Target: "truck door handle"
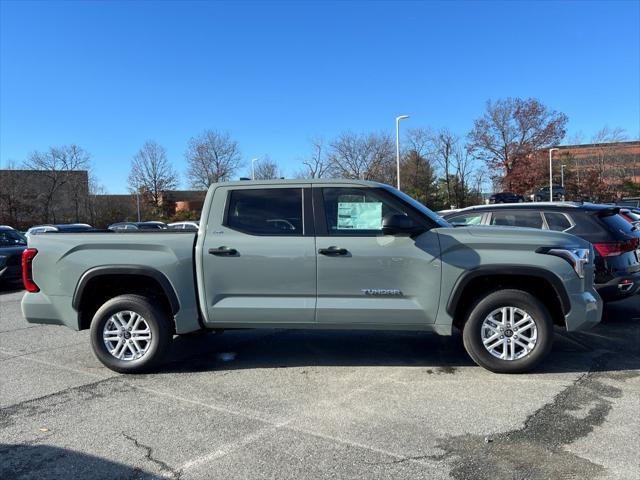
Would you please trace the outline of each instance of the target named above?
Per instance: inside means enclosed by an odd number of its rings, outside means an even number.
[[[217,248],[209,248],[208,253],[213,255],[220,256],[235,256],[239,253],[236,249],[224,246],[221,246]]]
[[[334,246],[331,246],[327,248],[320,248],[318,251],[319,254],[326,255],[330,255],[328,256],[334,255],[345,256],[349,254],[349,252],[347,249]]]

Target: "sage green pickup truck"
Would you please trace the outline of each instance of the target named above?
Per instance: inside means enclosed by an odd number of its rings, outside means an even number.
[[[423,205],[392,187],[372,182],[352,180],[246,181],[212,184],[207,194],[198,231],[48,233],[32,237],[23,257],[23,278],[27,292],[22,301],[23,314],[29,322],[65,325],[76,330],[89,329],[93,352],[108,367],[119,372],[140,372],[158,364],[174,336],[205,329],[216,330],[247,328],[324,329],[376,329],[429,331],[448,336],[459,328],[468,354],[479,365],[495,372],[516,373],[532,369],[551,351],[555,325],[570,331],[590,328],[600,321],[603,305],[593,286],[593,247],[586,241],[565,233],[519,228],[454,228]]]

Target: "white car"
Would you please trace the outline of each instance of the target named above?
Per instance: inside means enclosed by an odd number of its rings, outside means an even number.
[[[168,224],[168,228],[170,229],[177,230],[191,230],[195,231],[199,230],[199,221],[183,221],[179,222],[176,222]]]
[[[78,232],[91,230],[94,228],[90,225],[85,223],[75,223],[73,224],[66,224],[44,225],[39,225],[29,228],[25,234],[26,237],[29,238],[34,235],[50,232]]]

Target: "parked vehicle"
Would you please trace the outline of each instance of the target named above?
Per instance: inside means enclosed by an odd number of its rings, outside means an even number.
[[[640,197],[625,197],[627,198],[623,198],[616,204],[622,207],[635,208],[637,209],[640,208]]]
[[[28,322],[61,324],[77,330],[88,329],[94,353],[107,367],[120,372],[139,372],[157,363],[175,334],[184,334],[202,329],[250,328],[326,328],[423,330],[450,336],[454,327],[462,330],[465,349],[476,363],[495,372],[524,372],[536,366],[551,350],[555,324],[570,331],[590,328],[599,322],[603,305],[593,286],[593,255],[590,243],[562,232],[513,229],[454,228],[417,201],[391,187],[373,182],[350,180],[224,182],[210,186],[201,216],[206,227],[197,232],[168,230],[152,235],[145,233],[100,233],[36,236],[23,257],[26,293],[21,306]]]
[[[520,195],[509,192],[501,192],[490,196],[489,201],[490,204],[511,203],[520,203],[525,201],[524,196]]]
[[[454,225],[481,225],[526,227],[567,232],[591,242],[595,248],[595,287],[605,302],[623,299],[640,292],[640,232],[622,218],[619,214],[620,207],[583,203],[565,202],[563,203],[543,203],[516,205],[470,207],[450,215],[446,215],[445,219]]]
[[[75,223],[73,224],[55,224],[39,225],[29,228],[25,234],[27,238],[29,238],[34,235],[51,232],[65,232],[63,233],[81,232],[93,230],[93,226],[83,223]]]
[[[112,224],[108,226],[108,230],[119,231],[136,231],[143,230],[147,231],[152,230],[150,231],[166,230],[167,226],[165,223],[157,221],[147,221],[145,222],[121,222]]]
[[[620,210],[620,215],[626,220],[631,223],[635,225],[640,225],[640,210],[636,209],[622,208]]]
[[[536,202],[549,201],[549,186],[540,188],[530,195],[530,200]],[[553,201],[564,201],[566,193],[564,187],[553,185]]]
[[[168,224],[168,229],[179,230],[186,230],[197,231],[199,228],[199,221],[182,221],[180,222],[176,222]]]
[[[27,244],[27,240],[22,234],[10,227],[6,226],[0,226],[0,283],[8,281],[17,280],[21,278],[21,261],[22,253],[26,248]]]

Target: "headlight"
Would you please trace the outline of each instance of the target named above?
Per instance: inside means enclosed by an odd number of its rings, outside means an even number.
[[[571,248],[567,249],[563,248],[552,248],[542,253],[544,253],[562,258],[572,265],[573,268],[579,278],[584,278],[584,267],[591,261],[591,249],[577,248]]]

